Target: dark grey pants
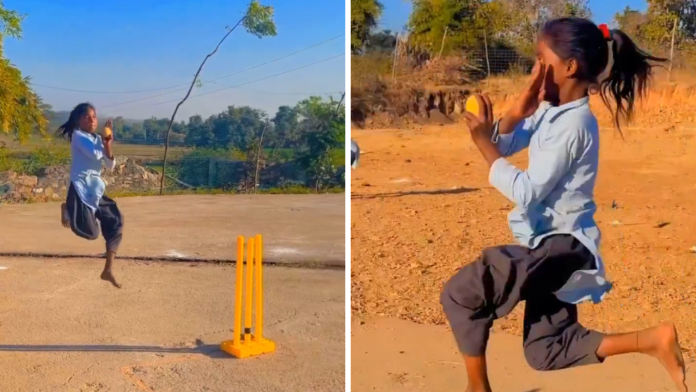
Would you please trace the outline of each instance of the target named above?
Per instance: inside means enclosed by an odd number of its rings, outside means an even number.
[[[523,343],[525,356],[531,367],[537,370],[554,370],[602,362],[595,354],[604,336],[598,332],[588,330],[578,323],[577,306],[559,301],[553,293],[561,288],[576,270],[595,268],[595,256],[571,235],[556,235],[546,238],[538,248],[534,249],[513,245],[499,246],[485,249],[480,259],[462,268],[446,283],[441,296],[441,303],[460,350],[465,355],[475,357],[484,355],[493,321],[509,314],[520,301],[525,301]]]
[[[97,240],[101,225],[101,232],[106,242],[106,251],[117,253],[119,247],[122,239],[123,225],[123,217],[118,208],[116,202],[104,195],[99,202],[98,208],[95,212],[82,201],[71,183],[68,193],[66,204],[70,219],[71,229],[76,235],[89,240]]]

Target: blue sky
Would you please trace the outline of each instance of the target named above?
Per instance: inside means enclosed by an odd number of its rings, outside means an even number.
[[[590,0],[589,5],[593,13],[593,18],[596,23],[611,23],[615,14],[628,6],[635,9],[644,10],[648,7],[645,0]],[[402,31],[404,26],[407,22],[411,9],[411,2],[407,0],[380,0],[385,8],[384,14],[380,22],[380,27],[397,31]]]
[[[4,54],[31,79],[36,91],[57,110],[70,109],[80,102],[89,101],[96,105],[101,117],[122,115],[129,118],[169,117],[177,102],[160,103],[183,97],[185,90],[162,95],[175,89],[125,94],[104,94],[64,91],[43,86],[98,92],[121,92],[149,90],[189,83],[204,56],[211,51],[224,34],[226,26],[236,24],[247,4],[248,0],[124,0],[116,1],[82,0],[4,0],[5,7],[26,14],[22,40],[5,39]],[[267,77],[345,53],[345,3],[337,0],[261,0],[262,4],[274,6],[278,36],[259,39],[238,28],[225,42],[219,52],[208,61],[203,71],[204,87],[194,89],[192,95],[210,93],[199,98],[190,98],[179,111],[178,120],[185,119],[194,114],[209,115],[220,112],[230,105],[247,105],[262,109],[273,115],[279,105],[292,105],[314,93],[333,93],[337,99],[345,88],[345,56],[336,58],[275,77]],[[300,53],[258,68],[212,82],[204,82],[238,72],[334,38],[330,41]],[[263,78],[268,79],[217,92],[211,92]],[[136,100],[142,101],[116,105]]]

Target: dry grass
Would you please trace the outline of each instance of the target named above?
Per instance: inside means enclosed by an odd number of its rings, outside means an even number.
[[[122,143],[115,141],[114,146],[115,151],[119,154],[138,159],[150,159],[154,160],[163,158],[164,154],[164,146],[142,145]],[[5,135],[0,135],[0,143],[3,143],[9,150],[17,152],[29,152],[36,148],[59,144],[67,145],[67,142],[60,140],[46,140],[35,135],[25,143],[16,142],[11,136]],[[189,149],[181,147],[170,147],[169,152],[171,157],[175,157],[184,153]]]

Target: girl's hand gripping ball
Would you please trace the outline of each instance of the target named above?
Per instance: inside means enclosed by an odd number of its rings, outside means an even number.
[[[466,103],[466,112],[464,113],[466,118],[466,123],[474,140],[482,138],[490,140],[492,136],[494,120],[493,119],[493,106],[488,96],[482,95],[476,95],[469,98]]]
[[[102,137],[104,139],[108,139],[112,137],[113,133],[113,121],[110,119],[108,119],[103,130]]]
[[[480,110],[480,108],[479,103],[475,95],[471,95],[466,101],[465,106],[465,111],[473,114],[478,117]]]

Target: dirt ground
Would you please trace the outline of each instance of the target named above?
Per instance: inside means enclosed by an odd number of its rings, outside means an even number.
[[[513,241],[505,218],[513,205],[488,184],[485,163],[471,142],[464,126],[457,124],[406,129],[352,130],[352,136],[362,148],[360,167],[352,172],[352,268],[352,310],[354,317],[390,316],[423,324],[444,324],[445,320],[437,299],[444,281],[480,254],[482,248]],[[609,332],[627,331],[655,324],[662,320],[673,320],[677,325],[686,354],[692,358],[696,347],[696,326],[693,322],[696,310],[696,235],[696,200],[692,197],[696,187],[695,126],[669,121],[668,110],[658,110],[666,124],[652,127],[623,129],[627,141],[622,141],[614,130],[604,128],[602,135],[599,178],[596,190],[597,220],[602,232],[602,250],[609,277],[616,287],[601,305],[581,305],[581,321],[590,327]],[[520,305],[509,317],[496,323],[495,330],[520,335],[523,309]],[[515,164],[526,168],[526,152],[512,159]],[[355,337],[353,345],[361,344]]]
[[[192,196],[133,198],[117,200],[127,220],[121,255],[136,257],[187,257],[234,260],[237,235],[263,234],[266,260],[302,264],[309,268],[266,267],[264,277],[264,335],[276,342],[277,352],[239,361],[218,350],[221,341],[231,339],[234,310],[234,264],[116,260],[115,273],[123,285],[121,291],[98,279],[103,262],[95,258],[56,258],[0,257],[0,391],[34,392],[47,391],[101,392],[190,391],[226,392],[232,390],[261,391],[338,391],[345,385],[345,273],[342,269],[344,245],[344,196]],[[83,241],[59,225],[59,204],[0,205],[0,253],[23,252],[92,255],[103,252],[103,241]]]
[[[273,267],[264,270],[265,336],[277,342],[277,352],[258,357],[238,360],[219,351],[220,342],[232,338],[234,285],[234,267],[206,264],[121,262],[118,271],[125,288],[118,290],[98,279],[101,263],[87,260],[4,259],[0,263],[7,270],[0,270],[0,390],[21,392],[58,391],[92,392],[199,391],[220,392],[233,391],[339,391],[345,383],[345,306],[344,273],[340,271]]]
[[[325,195],[234,195],[141,197],[117,199],[119,207],[124,217],[124,236],[119,255],[135,257],[179,257],[199,259],[236,259],[236,236],[262,234],[264,238],[265,260],[271,262],[315,263],[341,266],[345,264],[345,194]],[[23,205],[0,205],[1,222],[0,229],[0,253],[21,252],[81,255],[99,254],[104,252],[103,240],[87,241],[75,236],[71,231],[60,226],[60,205],[56,203]]]
[[[370,318],[359,321],[354,320],[352,326],[352,391],[406,392],[463,392],[467,382],[464,367],[451,333],[443,326],[425,325],[392,318]],[[630,392],[670,392],[675,390],[667,374],[656,360],[644,356],[632,355],[608,358],[603,365],[587,366],[552,372],[537,372],[530,369],[525,361],[520,337],[502,333],[493,333],[488,346],[488,367],[493,390],[501,392],[576,392],[599,391]],[[696,388],[696,373],[690,368],[687,372],[687,383],[690,391]]]

